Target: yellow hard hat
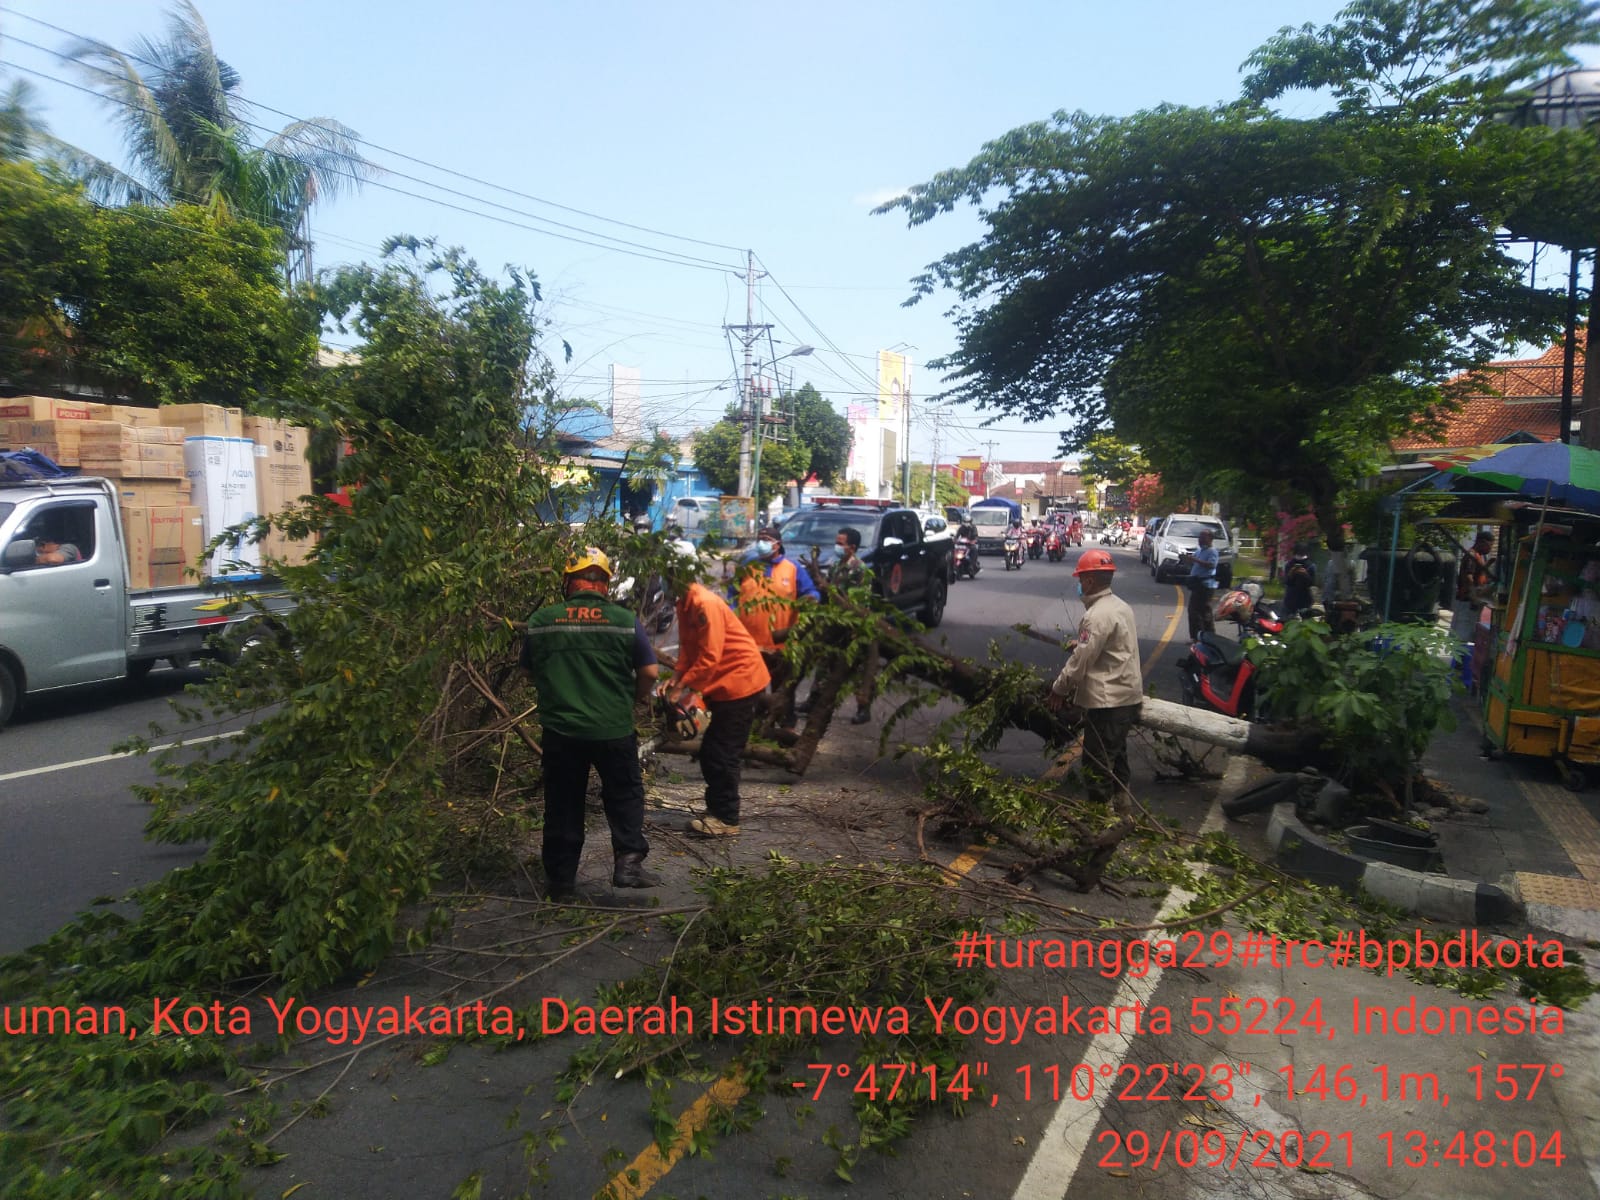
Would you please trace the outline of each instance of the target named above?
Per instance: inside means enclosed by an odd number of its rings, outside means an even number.
[[[564,576],[571,576],[587,570],[596,568],[604,572],[608,580],[612,577],[612,567],[608,556],[597,547],[589,546],[568,556],[564,571]]]

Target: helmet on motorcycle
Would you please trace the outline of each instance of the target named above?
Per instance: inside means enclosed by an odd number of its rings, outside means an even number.
[[[1097,549],[1091,549],[1083,552],[1079,557],[1073,573],[1076,576],[1091,572],[1112,572],[1116,570],[1115,561],[1108,551]]]
[[[1232,619],[1241,623],[1250,619],[1254,606],[1254,601],[1248,592],[1236,589],[1228,592],[1218,601],[1215,613],[1216,619]]]

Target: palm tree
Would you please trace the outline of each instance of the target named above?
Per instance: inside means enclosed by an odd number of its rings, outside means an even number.
[[[140,39],[130,55],[97,40],[82,40],[66,50],[88,82],[111,107],[122,129],[132,164],[129,172],[97,159],[80,161],[78,172],[95,197],[108,203],[197,204],[284,230],[291,255],[307,252],[306,225],[310,208],[320,198],[334,196],[378,174],[378,168],[359,153],[356,133],[328,117],[292,123],[257,146],[250,106],[238,93],[240,75],[217,55],[203,18],[190,0],[178,0],[171,10],[165,40]]]

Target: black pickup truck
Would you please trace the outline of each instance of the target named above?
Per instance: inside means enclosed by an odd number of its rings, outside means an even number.
[[[928,629],[941,623],[947,599],[953,543],[950,539],[930,541],[925,536],[921,516],[911,509],[832,505],[803,508],[785,522],[781,530],[786,556],[809,565],[815,557],[823,571],[835,560],[835,537],[842,528],[855,528],[861,535],[860,555],[871,572],[874,591],[905,612],[916,617]]]

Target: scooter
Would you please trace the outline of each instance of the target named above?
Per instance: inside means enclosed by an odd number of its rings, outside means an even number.
[[[1065,547],[1059,530],[1052,529],[1045,541],[1045,550],[1050,562],[1061,562],[1065,556]]]
[[[1020,570],[1024,562],[1020,539],[1014,535],[1008,535],[1003,541],[1005,569],[1008,571],[1014,568]]]
[[[1076,547],[1082,547],[1084,543],[1083,530],[1081,523],[1074,522],[1068,529],[1067,534],[1068,539],[1071,544]]]
[[[1036,560],[1040,558],[1044,550],[1045,536],[1044,530],[1037,528],[1028,529],[1026,536],[1029,558]]]
[[[1202,630],[1177,668],[1182,678],[1182,700],[1184,704],[1247,720],[1260,715],[1256,710],[1256,667],[1248,658],[1241,644]]]
[[[979,563],[976,545],[969,539],[957,539],[953,551],[954,579],[959,580],[963,578],[976,579],[981,568]]]

